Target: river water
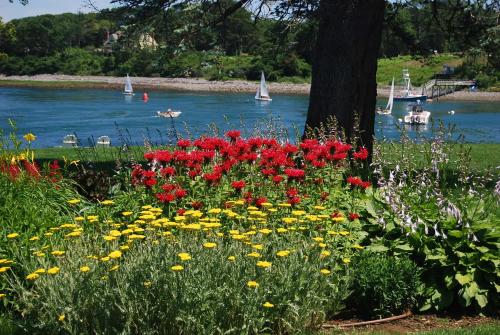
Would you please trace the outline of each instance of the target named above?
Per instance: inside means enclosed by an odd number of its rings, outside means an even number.
[[[52,147],[61,146],[63,137],[69,134],[76,134],[82,145],[86,146],[102,134],[110,137],[113,145],[129,144],[142,145],[146,140],[156,145],[172,143],[175,139],[174,133],[179,132],[183,136],[198,136],[209,131],[209,125],[214,124],[222,131],[235,128],[245,130],[245,135],[250,136],[253,129],[271,128],[275,126],[286,130],[291,138],[302,131],[308,107],[308,96],[273,95],[273,101],[268,103],[255,101],[252,94],[173,92],[157,91],[149,92],[149,102],[143,102],[141,92],[132,97],[124,97],[120,91],[88,89],[60,89],[4,88],[0,87],[0,128],[7,134],[10,130],[8,119],[15,120],[19,135],[31,132],[37,136],[34,147]],[[467,142],[475,142],[500,143],[500,102],[479,102],[445,101],[426,104],[425,109],[430,111],[435,124],[442,122],[448,127],[454,126],[455,130],[451,134],[451,138],[456,139],[461,133]],[[377,115],[376,124],[376,136],[380,139],[396,140],[400,138],[401,128],[398,121],[406,112],[406,104],[396,102],[391,116]],[[422,136],[433,137],[433,125],[404,128],[410,137]],[[182,110],[182,115],[174,120],[156,117],[156,111],[168,108]],[[379,99],[378,105],[385,105],[387,99]],[[452,110],[456,111],[454,115],[448,114]]]

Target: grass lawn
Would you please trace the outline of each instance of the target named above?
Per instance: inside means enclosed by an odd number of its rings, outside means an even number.
[[[143,160],[142,156],[144,152],[144,147],[131,147],[128,152],[123,152],[120,147],[110,147],[108,148],[57,148],[35,149],[35,157],[44,161],[57,159],[61,160],[65,159],[69,161],[73,161],[78,160],[105,163],[112,163],[118,159],[127,159],[127,156],[136,160]],[[477,171],[495,168],[500,165],[500,144],[466,144],[464,148],[470,148],[471,167]],[[401,159],[402,145],[398,143],[392,144],[382,144],[382,151],[384,160],[394,163]],[[421,145],[413,145],[404,150],[412,153],[412,157],[418,164],[422,164],[424,157]],[[458,153],[459,147],[455,144]]]

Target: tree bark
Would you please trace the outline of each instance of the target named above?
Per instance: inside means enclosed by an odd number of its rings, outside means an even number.
[[[347,136],[352,142],[354,136],[360,135],[357,142],[372,152],[376,101],[376,80],[377,60],[381,39],[381,35],[385,4],[384,0],[321,0],[319,10],[320,19],[312,70],[312,78],[309,107],[306,123],[306,127],[316,128],[333,116]],[[359,119],[359,134],[354,134],[356,114]]]

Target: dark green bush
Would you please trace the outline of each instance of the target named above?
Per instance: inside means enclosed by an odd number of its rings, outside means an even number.
[[[353,308],[356,314],[364,318],[374,318],[383,317],[400,314],[405,311],[413,308],[416,302],[418,288],[420,284],[420,270],[409,258],[401,258],[368,252],[364,252],[356,260],[353,267],[354,271],[353,275],[352,292],[349,301],[349,306]]]

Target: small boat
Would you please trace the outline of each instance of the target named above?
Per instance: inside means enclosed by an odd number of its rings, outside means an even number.
[[[110,146],[111,142],[110,137],[108,136],[99,136],[97,140],[96,145],[103,146]]]
[[[420,125],[424,125],[428,124],[431,113],[428,111],[423,110],[422,103],[421,105],[419,100],[418,103],[414,104],[411,105],[411,109],[408,113],[408,114],[404,116],[403,123],[408,124]]]
[[[167,111],[157,111],[157,115],[161,117],[168,117],[172,118],[180,116],[180,115],[182,112],[177,110],[173,110],[169,108]]]
[[[66,135],[63,139],[63,147],[78,147],[78,140],[77,136],[73,134],[68,134],[70,135]]]
[[[411,82],[408,69],[404,69],[403,72],[404,89],[403,90],[399,96],[394,97],[395,102],[396,101],[418,101],[416,100],[425,101],[427,98],[427,96],[422,94],[418,95],[419,94],[413,94],[412,89]]]
[[[270,98],[268,89],[266,84],[265,77],[263,71],[261,73],[261,77],[260,84],[256,93],[255,98],[256,100],[265,101],[272,101],[272,99]]]
[[[127,75],[125,81],[125,85],[123,93],[125,95],[134,95],[132,86],[130,78],[128,74]]]
[[[377,108],[377,113],[380,114],[387,115],[392,113],[393,104],[394,98],[394,78],[393,76],[390,93],[387,105],[385,108],[386,109]]]

